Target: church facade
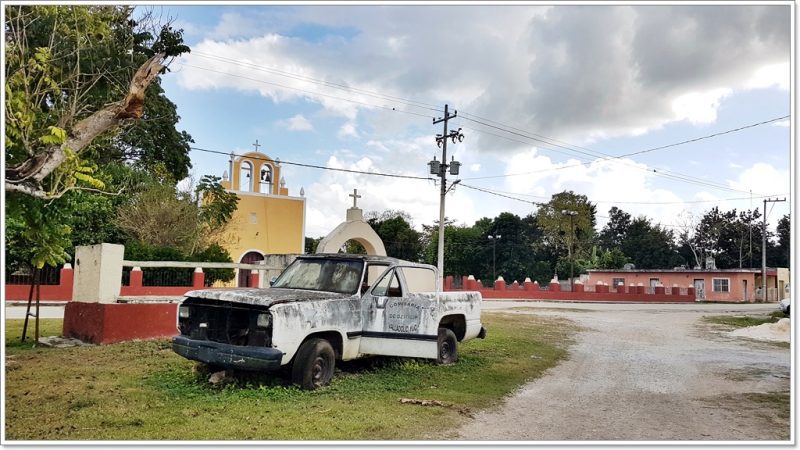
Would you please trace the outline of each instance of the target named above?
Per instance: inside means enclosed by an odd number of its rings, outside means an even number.
[[[231,158],[228,171],[223,177],[222,186],[239,197],[238,207],[230,222],[225,246],[234,262],[253,264],[263,260],[266,254],[300,254],[304,252],[305,236],[305,211],[306,203],[302,187],[299,196],[291,196],[281,172],[280,161],[260,152],[251,152]],[[249,282],[248,271],[242,270],[237,278],[236,284],[241,287],[247,287]]]

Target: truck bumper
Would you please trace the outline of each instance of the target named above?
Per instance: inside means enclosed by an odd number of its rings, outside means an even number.
[[[207,364],[220,366],[225,368],[255,371],[272,371],[280,368],[283,354],[280,350],[266,347],[244,346],[239,346],[204,340],[195,340],[182,336],[174,336],[172,340],[172,349],[178,354],[188,359],[202,362]]]

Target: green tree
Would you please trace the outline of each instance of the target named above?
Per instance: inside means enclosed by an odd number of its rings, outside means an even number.
[[[672,231],[657,225],[653,225],[650,220],[645,217],[639,217],[632,221],[622,245],[621,250],[638,269],[669,269],[680,264],[682,260],[677,251]]]
[[[173,247],[187,255],[193,255],[204,250],[213,244],[220,244],[226,234],[226,228],[238,202],[238,197],[234,194],[227,192],[221,187],[218,177],[204,175],[194,191],[194,196],[189,193],[177,191],[174,186],[154,184],[138,194],[130,203],[119,208],[115,222],[118,227],[132,238],[152,246]]]
[[[631,215],[614,206],[609,211],[609,220],[603,228],[598,236],[600,245],[606,249],[618,248],[622,246],[631,225]]]
[[[133,8],[109,5],[14,5],[6,8],[5,37],[6,112],[5,161],[6,215],[22,221],[24,229],[21,242],[30,247],[34,266],[61,264],[68,258],[71,234],[76,228],[69,225],[71,216],[102,216],[108,205],[91,197],[73,195],[77,190],[110,192],[97,163],[106,162],[95,157],[107,153],[116,132],[144,115],[146,91],[167,68],[172,58],[189,50],[182,42],[182,32],[146,19],[141,25],[131,20]],[[96,204],[77,206],[83,199]]]
[[[628,257],[618,248],[614,248],[600,253],[596,268],[601,269],[622,269],[629,261]]]
[[[791,244],[791,235],[790,216],[787,214],[780,219],[777,226],[778,244],[776,250],[777,254],[774,260],[774,265],[778,267],[784,267],[791,268],[790,252]]]
[[[387,210],[382,213],[372,212],[367,213],[367,222],[381,239],[389,256],[410,261],[419,262],[422,256],[422,248],[421,233],[414,229],[409,214],[402,211]]]

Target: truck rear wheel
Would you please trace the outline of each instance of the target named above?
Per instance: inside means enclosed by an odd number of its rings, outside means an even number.
[[[437,363],[443,365],[447,365],[455,363],[458,359],[457,348],[457,340],[454,332],[447,328],[439,328],[438,330],[437,349],[438,347]]]
[[[302,344],[295,356],[295,360],[292,367],[292,382],[307,390],[313,390],[326,385],[329,383],[333,375],[335,364],[335,354],[332,346],[326,339],[314,338],[308,340]]]

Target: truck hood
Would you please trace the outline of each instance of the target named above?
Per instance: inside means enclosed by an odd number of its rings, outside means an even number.
[[[299,289],[269,288],[229,288],[227,289],[209,289],[189,291],[184,295],[187,297],[224,301],[233,303],[248,304],[263,306],[269,306],[284,303],[302,301],[315,301],[331,299],[340,299],[350,297],[349,295],[332,292],[303,290]]]

